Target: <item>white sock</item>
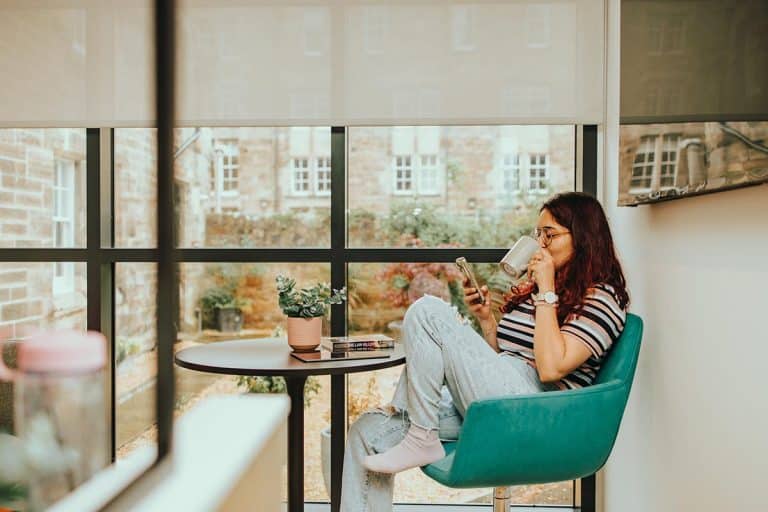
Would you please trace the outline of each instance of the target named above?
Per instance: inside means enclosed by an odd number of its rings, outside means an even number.
[[[439,439],[437,430],[428,430],[412,424],[404,439],[397,445],[383,453],[365,457],[363,461],[363,466],[370,471],[390,474],[397,473],[412,468],[426,465],[441,459],[445,456],[445,452]]]

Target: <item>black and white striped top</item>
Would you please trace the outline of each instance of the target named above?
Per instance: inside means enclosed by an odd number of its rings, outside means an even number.
[[[585,344],[592,354],[581,366],[555,384],[561,389],[573,389],[591,385],[594,381],[603,359],[613,343],[617,340],[623,329],[626,321],[626,311],[621,308],[610,285],[600,284],[589,290],[582,311],[576,316],[571,316],[561,327],[561,332],[566,333]],[[516,306],[514,310],[504,315],[500,320],[497,331],[497,342],[500,349],[522,359],[535,368],[535,361],[533,347],[535,322],[533,301],[529,300]]]

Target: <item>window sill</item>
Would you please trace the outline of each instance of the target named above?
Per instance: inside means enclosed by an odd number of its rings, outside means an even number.
[[[240,395],[209,398],[175,423],[173,453],[141,480],[127,489],[115,504],[118,509],[150,511],[184,510],[200,511],[247,508],[246,503],[261,503],[267,505],[266,510],[278,510],[281,497],[281,469],[286,460],[286,429],[289,404],[287,396],[271,395]],[[50,512],[87,511],[100,510],[117,494],[151,466],[155,459],[155,450],[148,447],[107,468],[52,507]]]

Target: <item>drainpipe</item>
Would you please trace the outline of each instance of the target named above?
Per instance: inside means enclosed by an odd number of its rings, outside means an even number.
[[[176,159],[193,143],[200,137],[201,133],[201,129],[199,128],[195,128],[195,132],[185,141],[182,144],[174,153],[173,158]]]
[[[693,191],[698,190],[706,186],[708,179],[708,175],[705,158],[706,153],[706,149],[704,144],[700,138],[696,137],[682,140],[679,145],[680,153],[685,151],[688,170],[688,188]]]

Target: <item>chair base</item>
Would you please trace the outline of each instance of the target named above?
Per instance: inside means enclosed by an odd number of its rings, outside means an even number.
[[[509,512],[510,487],[494,487],[493,512]]]

